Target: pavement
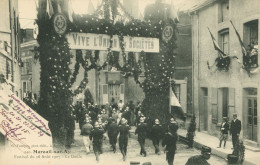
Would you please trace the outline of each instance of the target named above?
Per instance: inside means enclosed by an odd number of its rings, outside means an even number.
[[[71,151],[71,155],[78,156],[79,159],[73,159],[78,165],[83,163],[89,165],[111,165],[109,164],[118,165],[131,165],[131,162],[140,162],[140,165],[146,162],[150,162],[154,165],[168,165],[165,154],[162,147],[160,145],[161,155],[154,154],[154,148],[151,140],[147,139],[145,145],[147,153],[147,157],[144,157],[139,154],[140,150],[139,142],[138,144],[137,140],[137,136],[133,134],[135,131],[135,127],[131,127],[130,134],[131,132],[131,136],[129,140],[128,145],[127,158],[125,162],[122,159],[122,155],[119,149],[118,142],[117,145],[117,152],[113,153],[110,146],[107,137],[103,143],[103,151],[104,153],[100,155],[100,161],[96,162],[92,147],[91,152],[87,154],[82,140],[82,136],[80,136],[80,131],[78,127],[78,123],[76,123],[75,137],[75,141],[72,145],[70,151]],[[200,155],[200,151],[194,148],[190,149],[187,148],[187,145],[180,142],[178,142],[177,146],[177,150],[175,156],[174,164],[179,165],[184,165],[187,161],[189,157],[196,155]],[[212,156],[208,162],[213,165],[220,165],[227,164],[225,160],[216,156]],[[71,161],[71,158],[66,160]]]
[[[218,137],[212,136],[206,133],[196,131],[196,135],[194,138],[194,147],[199,148],[201,148],[202,145],[205,145],[212,148],[212,154],[220,157],[224,159],[227,159],[227,155],[230,154],[232,154],[233,150],[231,149],[232,147],[232,143],[231,141],[227,141],[225,149],[223,147],[221,148],[217,148],[219,144],[219,140]],[[245,155],[245,159],[243,165],[260,165],[260,152],[255,152],[248,149],[251,147],[247,146],[246,145]],[[186,137],[187,131],[188,130],[180,129],[178,131],[179,136]],[[223,143],[222,144],[223,146]]]

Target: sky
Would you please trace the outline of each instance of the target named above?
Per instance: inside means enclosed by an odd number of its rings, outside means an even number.
[[[38,0],[18,0],[19,12],[19,13],[21,28],[32,28],[34,27],[33,23],[37,16],[36,7]],[[71,0],[72,6],[73,11],[78,14],[87,14],[86,11],[87,8],[90,0]],[[143,13],[146,6],[150,4],[154,3],[155,0],[139,0],[139,9],[141,13]],[[176,9],[183,7],[186,2],[196,1],[194,0],[173,0],[173,2],[175,6]],[[93,5],[95,9],[101,2],[101,0],[92,0],[90,1],[94,4]],[[162,0],[165,2],[170,4],[171,0]]]

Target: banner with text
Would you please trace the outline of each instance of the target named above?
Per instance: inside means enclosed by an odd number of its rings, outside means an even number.
[[[82,33],[81,33],[70,33],[66,35],[68,42],[71,49],[80,49],[99,50],[106,50],[109,48],[110,44],[110,36],[105,34]],[[153,53],[158,53],[159,51],[159,40],[158,38],[154,38],[136,37],[124,36],[125,50],[127,52],[141,52],[141,51]],[[117,34],[112,37],[112,51],[121,51],[119,38]]]

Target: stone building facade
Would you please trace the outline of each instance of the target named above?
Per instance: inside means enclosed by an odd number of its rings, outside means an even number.
[[[255,48],[258,49],[260,25],[259,27],[260,12],[258,9],[260,2],[259,0],[243,1],[245,0],[205,0],[193,7],[190,11],[192,22],[192,59],[193,63],[192,67],[193,77],[193,109],[196,113],[198,126],[200,131],[204,131],[215,136],[219,134],[219,127],[223,117],[228,117],[230,122],[232,119],[232,114],[237,113],[239,118],[242,122],[242,130],[240,136],[245,143],[256,147],[260,145],[260,114],[257,106],[260,101],[259,92],[260,94],[260,72],[255,68],[250,75],[242,68],[243,57],[239,41],[234,29],[229,21],[232,21],[247,49],[250,44]],[[217,52],[214,48],[208,27],[216,39],[221,49],[230,56],[236,56],[239,60],[231,59],[230,67],[228,71],[219,71],[214,67],[208,68],[207,61],[210,65],[214,64],[215,60],[218,56]],[[260,59],[256,58],[255,62],[256,66],[260,63]]]

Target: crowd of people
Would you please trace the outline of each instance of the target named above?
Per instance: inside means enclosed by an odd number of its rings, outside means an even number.
[[[88,103],[87,107],[83,103],[79,102],[74,106],[73,113],[81,131],[81,133],[86,150],[89,155],[91,146],[98,162],[103,151],[102,148],[104,139],[108,137],[112,152],[116,153],[116,149],[117,141],[119,144],[119,148],[122,155],[124,161],[126,160],[127,152],[128,141],[130,136],[130,131],[133,126],[136,128],[134,132],[137,136],[137,140],[140,146],[140,155],[146,157],[147,155],[145,144],[146,139],[148,138],[152,140],[156,154],[161,155],[160,146],[160,141],[162,141],[161,145],[165,148],[164,152],[166,152],[166,158],[169,164],[173,164],[176,147],[176,143],[178,139],[177,131],[179,127],[174,117],[172,117],[168,123],[167,128],[163,127],[160,123],[159,119],[149,120],[149,118],[144,116],[141,109],[141,103],[137,103],[135,106],[132,101],[126,104],[124,104],[121,99],[118,104],[114,103],[108,104],[101,106],[94,104]]]

